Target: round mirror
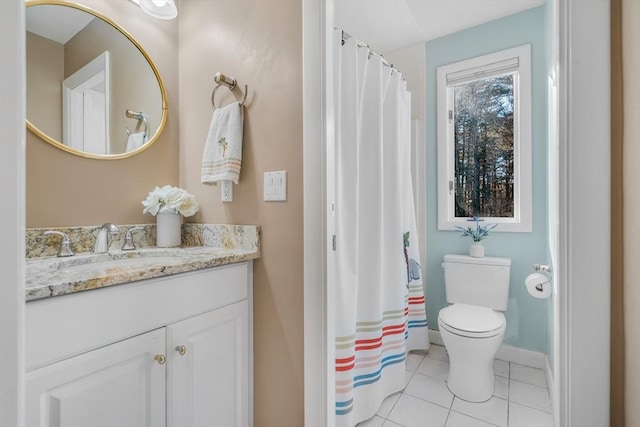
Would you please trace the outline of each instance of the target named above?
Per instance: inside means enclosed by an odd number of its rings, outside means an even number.
[[[158,71],[148,55],[135,39],[122,28],[108,18],[86,7],[73,3],[50,0],[46,1],[28,1],[26,12],[27,98],[27,126],[29,130],[47,142],[68,152],[84,157],[102,159],[118,159],[128,157],[145,150],[159,137],[167,118],[166,92]]]

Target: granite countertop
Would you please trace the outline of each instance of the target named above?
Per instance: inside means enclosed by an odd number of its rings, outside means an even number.
[[[62,295],[175,274],[252,260],[259,257],[259,250],[217,248],[205,246],[190,246],[178,248],[160,248],[152,247],[129,251],[113,250],[108,254],[82,254],[67,258],[51,257],[34,258],[26,260],[26,300],[31,301],[49,297]]]
[[[69,257],[56,257],[60,238],[54,239],[44,233],[48,230],[43,228],[26,229],[26,300],[30,301],[143,280],[257,259],[260,255],[260,227],[253,225],[201,224],[182,224],[182,248],[159,248],[155,246],[156,235],[155,224],[134,224],[120,226],[119,234],[112,241],[109,252],[104,254],[94,254],[90,252],[95,239],[95,234],[100,227],[94,226],[55,228],[70,237],[77,255]],[[134,237],[139,249],[128,251],[121,251],[125,230],[135,227],[138,231]]]

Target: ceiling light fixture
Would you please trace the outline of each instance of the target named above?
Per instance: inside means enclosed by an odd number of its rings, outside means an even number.
[[[177,18],[177,9],[174,0],[129,0],[132,2],[139,5],[140,8],[146,13],[154,17],[167,20]]]

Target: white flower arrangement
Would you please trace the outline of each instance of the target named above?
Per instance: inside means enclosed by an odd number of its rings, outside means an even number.
[[[198,211],[199,207],[198,203],[193,195],[182,189],[168,185],[161,187],[157,187],[147,195],[146,200],[142,201],[144,208],[143,213],[149,213],[155,216],[160,212],[169,211],[177,212],[186,217],[192,216]]]

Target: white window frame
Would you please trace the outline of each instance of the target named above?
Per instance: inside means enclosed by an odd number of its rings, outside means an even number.
[[[454,182],[454,137],[453,126],[449,119],[449,111],[453,111],[453,86],[448,86],[448,80],[453,80],[457,83],[465,83],[515,71],[514,80],[514,214],[512,218],[489,217],[483,218],[486,222],[499,224],[494,231],[503,232],[532,232],[532,193],[531,112],[532,107],[531,88],[531,48],[529,44],[442,66],[437,68],[437,108],[438,186],[438,230],[455,230],[456,226],[468,226],[468,218],[455,217],[454,201],[454,193],[449,184]]]

